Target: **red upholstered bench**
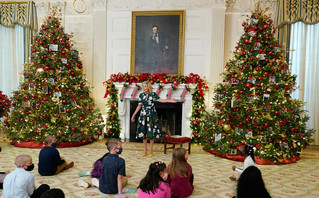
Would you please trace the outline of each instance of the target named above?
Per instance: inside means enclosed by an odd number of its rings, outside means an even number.
[[[191,152],[191,138],[187,137],[177,136],[168,136],[164,138],[164,154],[166,154],[166,150],[169,149],[175,149],[175,144],[180,144],[180,146],[181,148],[184,143],[188,143],[188,154],[192,153]],[[167,147],[167,143],[171,143],[174,145],[171,147]]]

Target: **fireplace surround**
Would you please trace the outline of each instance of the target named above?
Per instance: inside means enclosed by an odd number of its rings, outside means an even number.
[[[184,95],[184,102],[182,99],[183,92],[185,88],[185,84],[179,84],[173,91],[172,84],[164,84],[162,89],[158,95],[162,98],[167,98],[169,94],[172,99],[176,99],[181,107],[181,113],[175,112],[176,114],[180,114],[180,121],[177,120],[178,124],[172,132],[176,135],[179,135],[187,137],[191,137],[192,134],[190,126],[190,122],[192,110],[192,96],[191,94],[196,86],[195,84],[188,84],[189,91]],[[118,110],[120,121],[121,130],[120,135],[121,140],[131,140],[135,139],[134,135],[131,131],[131,127],[137,127],[131,124],[131,104],[137,103],[139,94],[142,93],[142,89],[133,91],[137,88],[135,84],[128,85],[128,84],[116,82],[114,84],[119,91],[123,95],[119,97],[118,106]],[[161,111],[161,107],[164,103],[157,104],[157,112],[160,118],[159,112]],[[159,87],[159,84],[153,84],[153,92],[156,92]],[[164,108],[170,108],[168,104],[164,104],[167,106]],[[136,84],[142,87],[141,82]],[[126,88],[123,91],[124,84]],[[135,96],[133,92],[136,92]],[[175,106],[173,109],[176,110]],[[171,91],[171,94],[168,93]]]

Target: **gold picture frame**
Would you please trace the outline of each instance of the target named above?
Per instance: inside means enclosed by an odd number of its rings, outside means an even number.
[[[132,14],[131,39],[131,63],[130,72],[131,74],[152,73],[165,73],[169,75],[183,75],[184,44],[185,10],[172,10],[170,11],[133,11]]]

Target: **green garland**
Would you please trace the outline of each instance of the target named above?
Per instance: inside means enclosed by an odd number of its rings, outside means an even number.
[[[119,73],[117,74],[112,74],[108,80],[103,83],[106,87],[105,99],[109,94],[110,96],[107,101],[106,106],[108,108],[106,126],[107,128],[105,136],[109,138],[110,137],[119,137],[120,133],[120,128],[118,110],[118,91],[115,86],[113,82],[119,82],[131,84],[134,83],[140,83],[144,81],[148,81],[152,84],[156,83],[161,84],[173,84],[175,87],[182,83],[185,84],[195,84],[197,85],[192,96],[193,101],[192,110],[192,115],[190,127],[192,130],[193,138],[192,136],[194,142],[199,142],[201,139],[199,135],[198,135],[203,125],[203,116],[206,111],[206,108],[204,102],[204,91],[208,89],[208,87],[203,79],[201,79],[199,75],[191,73],[187,76],[182,75],[180,76],[169,76],[165,74],[151,74],[147,73],[139,74],[132,75],[127,73],[123,74]]]

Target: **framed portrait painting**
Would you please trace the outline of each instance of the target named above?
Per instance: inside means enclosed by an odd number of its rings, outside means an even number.
[[[173,10],[171,11],[133,11],[132,14],[131,47],[131,65],[130,72],[131,74],[152,73],[165,73],[169,75],[182,75],[183,71],[184,43],[185,12],[182,10]]]

